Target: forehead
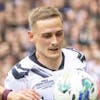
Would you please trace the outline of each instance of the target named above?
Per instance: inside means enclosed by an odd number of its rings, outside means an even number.
[[[63,26],[63,24],[60,18],[58,17],[53,17],[55,18],[50,18],[37,21],[36,25],[37,23],[37,27],[38,31],[42,33],[49,32],[57,31],[62,30]]]

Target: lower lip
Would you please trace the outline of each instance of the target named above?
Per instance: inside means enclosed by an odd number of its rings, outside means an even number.
[[[55,50],[49,50],[52,52],[57,52],[58,50],[59,49]]]

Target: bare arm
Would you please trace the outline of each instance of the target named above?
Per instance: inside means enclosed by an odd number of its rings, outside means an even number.
[[[0,100],[2,100],[2,95],[5,89],[0,85]]]
[[[41,100],[41,99],[40,95],[33,90],[31,89],[27,89],[29,90],[24,90],[17,92],[12,91],[8,93],[7,98],[7,100]],[[5,88],[1,86],[0,87],[0,100],[2,100],[2,96],[5,90]]]
[[[40,95],[31,89],[27,90],[23,90],[18,92],[10,92],[8,95],[8,96],[7,100],[41,100],[41,99]]]

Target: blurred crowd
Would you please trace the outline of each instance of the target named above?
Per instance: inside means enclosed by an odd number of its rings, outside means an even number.
[[[20,60],[27,55],[31,53],[34,48],[34,47],[29,41],[27,37],[27,33],[29,29],[28,20],[28,14],[32,8],[40,6],[51,6],[59,8],[63,16],[64,22],[64,28],[65,38],[64,47],[73,47],[77,50],[81,51],[85,54],[87,62],[87,67],[88,71],[91,75],[96,81],[98,86],[99,94],[100,92],[100,0],[0,0],[0,84],[3,85],[4,79],[7,74],[7,73],[12,66]]]

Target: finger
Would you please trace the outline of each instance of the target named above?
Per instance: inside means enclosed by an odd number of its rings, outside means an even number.
[[[22,93],[25,98],[26,98],[27,96],[28,100],[30,99],[35,100],[33,99],[38,100],[42,99],[41,98],[41,97],[38,93],[33,90],[27,90],[29,91],[25,91]]]

